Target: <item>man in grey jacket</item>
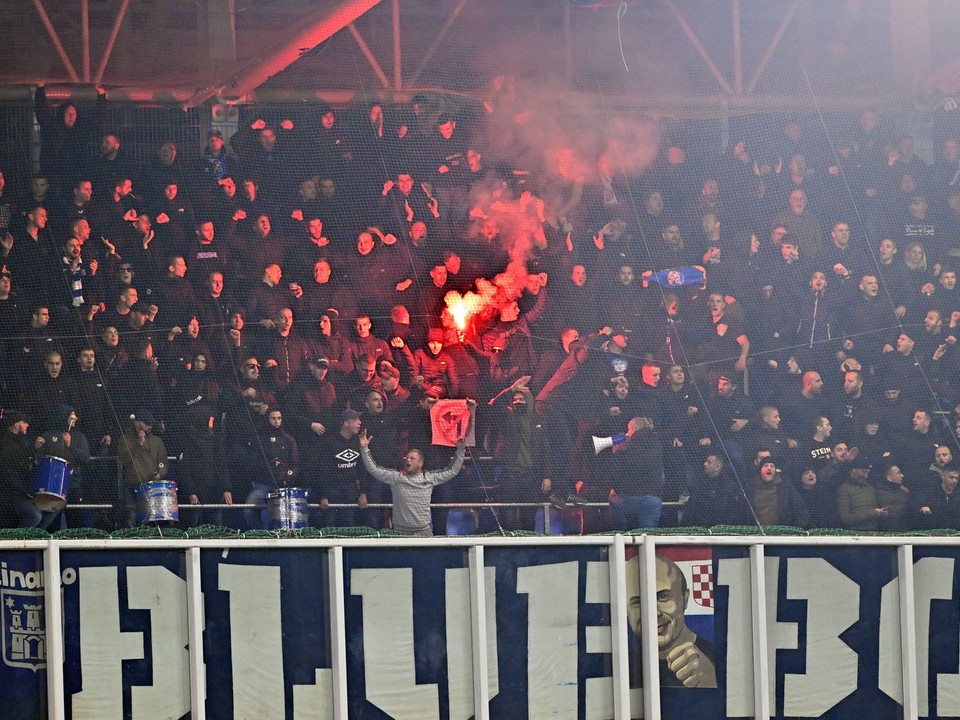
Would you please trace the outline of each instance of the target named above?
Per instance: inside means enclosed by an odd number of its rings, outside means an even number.
[[[424,455],[420,450],[410,449],[404,457],[404,469],[400,471],[380,467],[372,458],[369,447],[371,438],[364,430],[359,437],[362,461],[369,475],[377,480],[390,485],[393,498],[393,525],[394,529],[413,536],[432,536],[430,503],[434,487],[453,479],[459,472],[464,461],[466,441],[461,437],[456,444],[456,454],[446,469],[439,471],[424,471]]]

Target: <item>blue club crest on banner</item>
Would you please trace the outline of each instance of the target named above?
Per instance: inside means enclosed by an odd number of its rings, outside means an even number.
[[[44,615],[44,594],[42,590],[36,591],[14,590],[5,588],[0,591],[0,606],[2,606],[2,643],[4,664],[11,667],[27,668],[36,671],[46,667],[46,645]]]

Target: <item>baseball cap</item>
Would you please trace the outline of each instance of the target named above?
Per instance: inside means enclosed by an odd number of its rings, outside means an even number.
[[[382,375],[388,375],[394,378],[399,378],[401,373],[399,369],[393,365],[387,362],[382,362],[378,372]]]
[[[143,409],[138,409],[130,416],[131,420],[139,421],[151,426],[156,425],[154,415],[149,410]]]
[[[9,427],[18,422],[24,421],[29,423],[29,419],[26,414],[17,410],[8,410],[3,412],[2,413],[2,422],[0,422],[0,426],[5,427]]]

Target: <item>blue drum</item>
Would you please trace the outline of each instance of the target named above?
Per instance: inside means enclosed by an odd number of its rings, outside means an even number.
[[[67,461],[54,455],[37,458],[34,477],[34,494],[33,503],[36,508],[42,512],[60,512],[67,504],[71,467]]]
[[[164,522],[179,522],[179,511],[176,482],[168,481],[151,481],[140,485],[137,489],[137,515],[138,523],[142,524]]]
[[[277,490],[267,495],[267,507],[270,529],[279,530],[295,530],[307,527],[309,520],[308,495],[306,489],[286,487]]]

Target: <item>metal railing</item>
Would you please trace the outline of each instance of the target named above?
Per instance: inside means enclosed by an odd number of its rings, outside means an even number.
[[[550,501],[531,501],[501,502],[485,501],[483,502],[447,502],[430,504],[431,510],[469,510],[473,511],[505,509],[540,509],[543,514],[543,534],[548,535],[552,534],[551,510],[564,511],[560,508],[556,508]],[[240,503],[182,503],[178,504],[179,510],[199,511],[206,510],[264,510],[268,505]],[[392,509],[393,503],[371,503],[361,506],[357,503],[332,503],[322,506],[318,503],[310,503],[306,506],[312,510],[333,509]],[[113,462],[116,466],[116,490],[118,498],[124,487],[119,460],[116,456],[101,455],[90,457],[87,464]],[[109,510],[120,508],[120,503],[88,503],[80,502],[68,504],[67,509],[76,510]],[[609,507],[609,502],[580,502],[567,506],[571,510],[591,508],[600,509]],[[685,502],[663,502],[663,508],[682,508]],[[476,456],[471,462],[492,462],[493,458],[489,456]],[[180,456],[167,456],[168,466],[175,466],[180,460]]]
[[[560,510],[548,502],[462,502],[458,503],[430,503],[431,509],[456,509],[467,510],[536,508],[543,510],[543,534],[548,535],[552,534],[551,517],[551,510]],[[182,510],[263,510],[269,506],[266,505],[239,503],[200,503],[194,504],[182,503],[177,506]],[[327,509],[392,509],[393,503],[369,503],[361,507],[358,503],[330,503],[325,506],[315,503],[310,503],[306,506],[312,510]],[[112,509],[118,506],[113,504],[75,503],[67,506],[71,509]],[[608,502],[586,502],[571,506],[567,509],[600,508],[610,507]],[[664,502],[663,507],[681,508],[685,503],[680,502]]]

